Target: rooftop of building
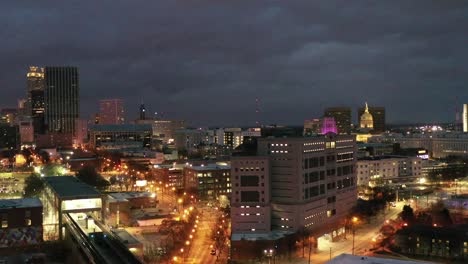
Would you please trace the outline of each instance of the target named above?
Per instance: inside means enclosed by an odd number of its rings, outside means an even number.
[[[407,260],[387,258],[374,257],[366,256],[362,256],[346,254],[342,254],[338,256],[327,262],[325,263],[330,264],[385,264],[414,264],[435,263],[433,262],[415,261],[411,260]]]
[[[265,233],[232,233],[231,238],[232,241],[238,241],[242,240],[255,241],[264,240],[268,241],[275,240],[285,237],[287,235],[291,234],[291,232],[285,231],[275,231],[277,230]]]
[[[1,199],[0,202],[0,209],[23,208],[40,207],[42,207],[42,205],[41,201],[37,198],[23,198],[21,199]]]
[[[101,125],[97,124],[99,125],[92,125],[88,128],[92,131],[119,131],[134,132],[151,131],[153,127],[149,124],[121,124],[105,125]]]
[[[97,198],[101,198],[101,193],[91,186],[82,182],[77,178],[73,176],[50,176],[42,178],[53,190],[59,198],[63,200],[74,199]]]
[[[126,201],[130,200],[128,199],[139,198],[152,198],[156,197],[156,195],[149,192],[119,192],[115,193],[109,193],[108,196],[117,201],[122,201],[120,202]]]
[[[189,166],[186,168],[191,169],[198,171],[204,171],[221,170],[230,170],[231,167],[228,165],[210,164],[206,164],[208,165],[193,166]]]
[[[296,135],[296,134],[292,135],[266,136],[259,138],[258,137],[258,141],[277,141],[286,140],[290,141],[291,140],[300,142],[301,141],[314,140],[329,139],[330,137],[338,139],[355,139],[355,135],[348,135],[331,133],[323,134],[313,134],[309,136],[306,136],[302,135],[302,130],[301,133]]]
[[[126,245],[134,245],[141,244],[141,242],[139,240],[129,233],[124,229],[114,229],[112,232]]]
[[[412,158],[407,156],[393,155],[383,155],[381,156],[371,156],[359,158],[358,161],[364,160],[367,161],[373,161],[391,159],[405,159]]]

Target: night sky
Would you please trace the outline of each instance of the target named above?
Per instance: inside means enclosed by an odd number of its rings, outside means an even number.
[[[368,101],[370,106],[375,105],[387,107],[387,122],[450,122],[454,120],[455,102],[468,104],[468,1],[329,1],[195,0],[53,1],[3,1],[0,5],[0,107],[15,107],[17,98],[26,97],[26,73],[29,65],[69,65],[79,67],[82,116],[87,118],[97,110],[97,100],[104,98],[124,98],[128,117],[136,119],[140,103],[144,102],[151,112],[165,112],[165,117],[185,119],[194,125],[255,125],[255,98],[260,97],[261,113],[258,118],[263,124],[301,124],[304,119],[320,117],[325,107],[343,105],[353,107],[355,121],[357,107]]]

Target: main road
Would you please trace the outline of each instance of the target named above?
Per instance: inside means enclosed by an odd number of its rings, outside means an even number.
[[[188,253],[185,257],[183,263],[194,263],[213,264],[217,262],[217,256],[211,255],[211,250],[210,246],[213,244],[210,236],[213,229],[220,215],[219,211],[209,207],[197,207],[199,211],[199,221],[197,225],[198,226],[193,239]],[[222,258],[225,259],[225,256]]]

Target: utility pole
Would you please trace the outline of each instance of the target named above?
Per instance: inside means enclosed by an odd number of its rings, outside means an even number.
[[[332,249],[330,246],[329,257],[330,262],[332,258]]]
[[[353,223],[352,235],[353,233],[352,248],[352,255],[355,255],[355,228]]]

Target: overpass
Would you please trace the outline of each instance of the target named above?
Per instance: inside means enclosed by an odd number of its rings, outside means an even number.
[[[64,225],[72,241],[77,245],[82,256],[84,258],[90,263],[95,264],[142,264],[142,262],[132,254],[124,244],[112,233],[102,230],[99,226],[103,226],[98,222],[96,222],[97,227],[91,231],[70,213],[63,213]]]

